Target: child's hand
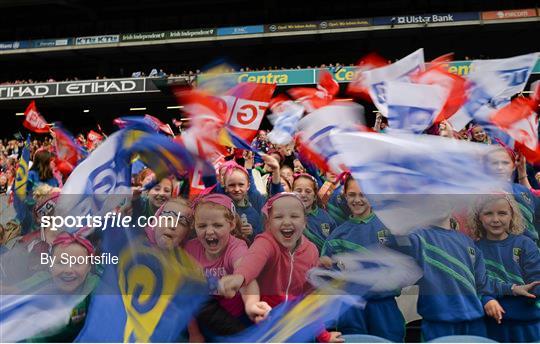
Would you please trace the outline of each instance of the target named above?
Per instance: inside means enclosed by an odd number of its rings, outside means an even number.
[[[485,313],[490,317],[494,318],[497,322],[499,324],[501,324],[502,319],[505,312],[501,305],[499,304],[497,300],[493,299],[486,303],[484,307]]]
[[[330,332],[330,338],[329,342],[332,343],[344,343],[345,341],[343,337],[341,332]]]
[[[540,281],[536,281],[525,285],[516,285],[514,284],[511,289],[514,296],[524,296],[530,298],[535,298],[537,297],[533,294],[529,293],[529,291],[538,285],[540,285]]]
[[[319,260],[320,261],[320,265],[328,269],[332,268],[333,262],[331,258],[326,256],[321,256]]]
[[[259,301],[259,302],[248,304],[245,305],[245,311],[249,318],[256,324],[265,319],[268,315],[272,308],[267,303],[263,301]]]
[[[244,276],[236,274],[237,275],[228,275],[224,276],[219,280],[218,287],[219,294],[229,299],[234,297],[238,291],[242,286],[244,282]]]
[[[253,233],[253,227],[248,223],[243,223],[241,227],[241,233],[242,237],[246,238],[246,239],[250,237]]]
[[[526,176],[527,172],[526,171],[526,159],[523,155],[522,153],[518,153],[516,159],[516,165],[519,176]]]
[[[273,171],[279,170],[279,163],[277,159],[270,155],[265,154],[261,154],[261,156],[263,160],[272,170]]]
[[[132,189],[133,200],[134,199],[138,199],[144,190],[144,187],[138,186],[130,188]]]

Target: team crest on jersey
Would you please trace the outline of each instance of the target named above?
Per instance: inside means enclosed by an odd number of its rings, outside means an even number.
[[[528,204],[532,204],[530,203],[532,202],[529,196],[526,192],[521,192],[521,196],[523,200],[524,199]]]
[[[330,233],[330,225],[327,223],[323,223],[320,225],[321,231],[326,238]]]
[[[520,258],[521,254],[521,248],[518,248],[514,247],[513,250],[513,260],[517,263],[519,263]]]
[[[383,230],[377,232],[377,238],[379,243],[383,245],[386,245],[388,242],[389,231],[387,229],[383,229]]]
[[[468,253],[470,257],[473,262],[474,263],[476,259],[476,253],[474,248],[472,247],[468,247]]]

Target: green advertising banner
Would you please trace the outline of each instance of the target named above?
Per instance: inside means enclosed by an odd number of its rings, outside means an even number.
[[[279,86],[292,85],[298,85],[313,84],[315,79],[315,69],[302,69],[300,70],[287,70],[265,71],[249,72],[231,73],[229,75],[234,77],[238,83],[245,82],[268,83],[273,83]],[[197,81],[204,82],[206,77],[203,73],[197,77]]]
[[[321,69],[302,69],[298,70],[284,70],[266,71],[248,72],[234,73],[230,74],[235,78],[238,83],[242,82],[273,83],[282,86],[303,85],[316,84]],[[443,65],[446,69],[452,73],[463,76],[471,72],[471,65],[472,61],[454,61]],[[348,83],[355,79],[356,67],[352,66],[347,66],[333,72],[334,79],[340,83]],[[532,72],[534,74],[540,74],[540,60],[538,60]],[[205,81],[205,74],[197,76],[197,81]]]

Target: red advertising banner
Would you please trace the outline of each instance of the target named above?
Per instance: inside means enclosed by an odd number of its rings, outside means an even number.
[[[535,8],[528,8],[530,9],[507,10],[494,11],[482,12],[481,15],[482,20],[494,20],[511,19],[515,19],[533,17],[537,16],[537,12]]]

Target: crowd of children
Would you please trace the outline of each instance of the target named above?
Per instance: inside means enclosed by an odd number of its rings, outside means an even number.
[[[527,178],[524,159],[505,147],[492,143],[481,127],[474,126],[461,133],[453,132],[449,124],[443,121],[438,131],[441,136],[485,143],[493,146],[484,161],[486,172],[513,183],[512,194],[500,194],[478,197],[464,222],[458,221],[453,215],[404,236],[393,235],[378,218],[358,183],[347,173],[338,176],[328,171],[319,170],[299,157],[294,146],[274,147],[267,140],[265,132],[261,132],[252,145],[262,152],[260,158],[250,153],[228,156],[213,178],[204,178],[206,189],[196,198],[188,201],[189,180],[180,181],[171,177],[156,180],[152,171],[144,169],[133,177],[133,199],[121,210],[135,215],[180,217],[178,225],[146,227],[145,231],[149,244],[161,250],[182,248],[198,262],[211,286],[212,297],[193,318],[185,332],[190,341],[202,342],[237,333],[267,318],[271,310],[283,302],[301,297],[313,289],[306,276],[310,269],[320,266],[330,269],[341,268],[334,256],[346,252],[365,252],[382,246],[411,256],[423,270],[423,277],[415,283],[419,286],[418,312],[422,318],[422,340],[426,341],[448,335],[476,335],[506,342],[540,342],[540,291],[540,258],[538,228],[536,216],[537,197]],[[38,280],[49,279],[51,284],[63,293],[71,293],[94,287],[101,273],[94,267],[83,265],[47,269],[34,261],[42,251],[54,255],[67,252],[73,255],[91,255],[100,242],[77,233],[73,234],[55,232],[39,227],[40,216],[52,213],[63,179],[56,178],[51,167],[51,152],[47,149],[36,149],[26,188],[33,197],[34,229],[26,233],[16,221],[1,223],[2,279],[12,285],[29,287]],[[404,341],[406,333],[405,320],[396,301],[400,289],[386,292],[367,294],[365,307],[352,306],[331,325],[314,334],[314,340],[321,342],[343,342],[342,334],[370,334],[398,342]],[[89,306],[86,298],[74,311],[67,328],[53,329],[31,340],[69,341],[75,338]],[[26,271],[13,271],[9,257],[20,257],[15,253],[26,252]],[[387,123],[379,117],[375,129],[383,131]]]

